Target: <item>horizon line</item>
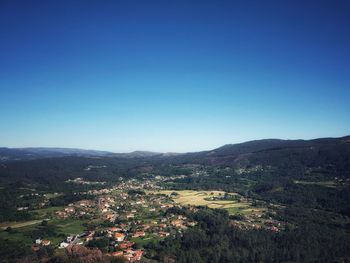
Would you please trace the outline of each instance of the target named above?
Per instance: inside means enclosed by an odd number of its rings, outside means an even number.
[[[113,151],[100,149],[84,148],[77,147],[47,146],[26,146],[18,147],[4,146],[0,146],[0,148],[23,150],[34,149],[51,149],[74,150],[89,151],[104,152],[114,154],[128,154],[138,152],[143,152],[163,154],[182,154],[194,152],[211,151],[227,145],[233,145],[242,144],[255,141],[271,140],[292,141],[308,141],[320,139],[338,139],[350,137],[350,134],[340,136],[333,136],[321,137],[305,139],[291,139],[273,138],[255,139],[249,140],[245,140],[240,142],[223,144],[219,146],[209,149],[205,150],[189,151],[184,152],[168,151],[141,150],[124,151]]]

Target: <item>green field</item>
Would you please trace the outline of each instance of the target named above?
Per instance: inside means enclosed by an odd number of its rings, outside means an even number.
[[[50,240],[52,244],[57,245],[64,240],[65,237],[71,234],[79,234],[85,231],[85,227],[83,225],[85,221],[76,219],[54,219],[49,221],[49,224],[55,227],[55,231],[53,234],[49,235],[32,236],[32,233],[43,227],[41,225],[42,220],[36,220],[24,222],[11,222],[6,225],[11,227],[13,229],[10,233],[4,230],[0,230],[0,238],[8,239],[15,241],[23,241],[28,244],[31,244],[35,238],[43,238]]]
[[[20,230],[16,230],[11,233],[6,232],[8,231],[0,230],[0,238],[5,239],[7,239],[15,241],[22,241],[26,243],[27,244],[31,244],[32,240],[29,235],[25,235],[25,231],[28,232],[33,230],[35,228],[29,227],[24,227]]]
[[[134,242],[140,246],[143,247],[148,244],[152,243],[156,243],[165,238],[162,238],[153,234],[149,234],[147,233],[145,237],[141,237],[133,238],[129,239],[133,242]]]
[[[32,210],[31,212],[35,213],[41,218],[52,218],[54,216],[55,212],[59,211],[64,209],[64,207],[63,207],[53,206],[55,207],[41,208],[43,209]]]
[[[66,235],[75,234],[79,234],[85,231],[85,227],[82,225],[86,222],[85,221],[77,219],[56,219],[58,220],[53,220],[52,223],[56,225],[58,228],[60,233],[62,233]]]

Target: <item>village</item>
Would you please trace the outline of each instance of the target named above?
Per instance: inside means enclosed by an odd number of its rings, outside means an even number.
[[[189,227],[195,226],[196,222],[190,220],[184,216],[169,213],[169,208],[177,207],[181,208],[181,205],[176,203],[169,197],[163,194],[155,193],[146,190],[155,189],[159,189],[154,180],[145,180],[141,182],[138,180],[133,179],[126,181],[122,181],[117,185],[109,189],[105,188],[97,190],[90,190],[89,194],[95,195],[93,199],[86,200],[82,200],[72,203],[60,210],[55,212],[54,216],[62,220],[74,220],[87,219],[100,222],[95,228],[87,230],[81,233],[72,233],[59,243],[55,245],[56,249],[61,250],[65,249],[72,250],[73,246],[82,246],[101,249],[105,255],[112,257],[124,257],[130,262],[135,262],[140,260],[147,251],[143,246],[149,242],[156,242],[172,235],[181,234]],[[34,251],[39,249],[44,246],[54,245],[49,239],[42,239],[38,236],[32,246]],[[68,183],[82,182],[82,178],[78,180],[70,181]]]
[[[35,220],[23,222],[23,226],[18,233],[21,239],[30,241],[32,251],[37,252],[47,248],[53,250],[55,254],[70,254],[74,257],[90,253],[113,259],[123,258],[129,262],[134,262],[154,257],[154,252],[150,248],[168,238],[181,237],[188,228],[195,227],[198,223],[190,216],[186,216],[175,211],[187,210],[194,214],[198,209],[206,207],[210,209],[222,209],[228,212],[231,224],[242,230],[262,229],[277,233],[285,229],[287,223],[276,220],[276,210],[280,208],[259,200],[253,200],[234,192],[227,192],[220,190],[175,190],[172,186],[173,180],[184,179],[184,175],[165,176],[145,174],[138,178],[118,178],[117,183],[95,182],[80,177],[63,182],[69,187],[72,186],[76,190],[70,193],[71,202],[65,202],[63,206],[58,200],[67,200],[67,193],[48,192],[38,191],[34,189],[27,189],[25,194],[19,196],[19,206],[17,210],[36,214]],[[205,171],[196,168],[191,176],[198,178],[198,174],[205,176]],[[12,237],[7,227],[3,227],[2,235]],[[25,234],[32,232],[36,234]]]

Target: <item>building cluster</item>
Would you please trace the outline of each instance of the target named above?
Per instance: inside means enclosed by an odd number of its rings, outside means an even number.
[[[71,217],[78,218],[82,218],[91,217],[95,215],[96,207],[96,202],[93,200],[83,200],[70,204],[61,211],[57,211],[56,214],[59,218],[61,218],[65,219]]]
[[[91,181],[87,181],[82,178],[79,177],[74,179],[69,179],[64,182],[68,183],[72,183],[86,185],[104,185],[107,183],[105,182],[101,182],[97,181],[95,182]]]
[[[17,204],[17,211],[23,211],[37,209],[43,208],[44,206],[48,205],[49,201],[49,199],[46,194],[35,192],[31,192],[33,193],[24,194],[20,195]]]
[[[281,222],[271,217],[266,218],[260,214],[253,214],[249,216],[250,217],[245,216],[244,220],[233,220],[232,223],[234,225],[238,228],[245,230],[254,229],[262,229],[267,230],[273,232],[280,232],[280,231],[285,229],[286,225],[286,223]]]
[[[33,251],[37,251],[42,247],[48,246],[52,243],[51,242],[50,240],[38,238],[39,239],[36,239],[34,244],[32,245],[32,249]]]
[[[197,224],[184,216],[171,213],[169,209],[175,206],[182,207],[175,203],[169,196],[157,194],[152,191],[146,190],[155,187],[154,182],[145,180],[139,181],[133,179],[129,181],[123,181],[118,185],[106,191],[101,192],[90,200],[82,200],[70,204],[61,210],[56,212],[56,216],[63,220],[70,219],[93,219],[102,223],[96,225],[95,229],[78,234],[69,235],[58,244],[58,248],[67,249],[73,246],[77,249],[81,246],[88,248],[102,240],[108,242],[104,252],[107,256],[114,257],[124,257],[130,262],[135,262],[140,260],[146,251],[140,248],[140,243],[147,243],[147,240],[160,240],[169,236],[178,234],[182,234],[184,230]]]

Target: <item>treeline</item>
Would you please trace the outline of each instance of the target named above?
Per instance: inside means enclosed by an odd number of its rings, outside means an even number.
[[[9,185],[11,186],[1,189],[0,190],[0,222],[7,221],[22,221],[29,220],[33,218],[33,214],[31,214],[25,211],[17,211],[17,207],[19,207],[23,205],[23,200],[20,200],[19,197],[21,194],[25,194],[30,193],[30,191],[26,191],[18,188],[14,185]]]
[[[14,241],[0,238],[0,262],[6,263],[10,263],[14,262],[18,259],[22,258],[32,253],[30,248],[28,245],[23,242],[19,241]]]
[[[9,184],[0,190],[0,222],[9,221],[23,221],[36,219],[37,214],[32,210],[38,208],[39,204],[43,202],[45,198],[43,195],[45,189],[39,186],[37,189],[28,189],[28,185],[18,183],[20,184]],[[50,198],[46,204],[47,207],[60,206],[65,206],[71,203],[85,199],[92,199],[94,196],[87,194],[80,194],[79,191],[88,191],[92,186],[63,183],[61,191],[60,190],[61,195]],[[25,206],[26,210],[17,211],[19,207],[24,208]]]
[[[60,158],[52,158],[22,161],[16,161],[8,162],[0,166],[0,183],[5,184],[12,182],[33,183],[47,186],[51,188],[54,188],[61,183],[69,179],[73,179],[78,177],[82,177],[87,180],[96,181],[101,181],[116,182],[120,177],[124,177],[128,178],[138,176],[140,168],[147,164],[146,160],[135,158],[111,158],[107,157],[95,158],[73,157],[64,157]],[[101,167],[97,168],[86,169],[90,166]]]

